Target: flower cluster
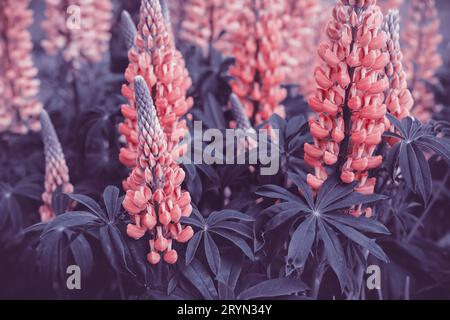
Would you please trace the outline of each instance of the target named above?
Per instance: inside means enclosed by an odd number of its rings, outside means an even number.
[[[286,82],[300,85],[300,92],[306,96],[314,92],[315,88],[313,84],[314,80],[311,76],[307,76],[313,74],[317,58],[317,47],[320,42],[324,25],[329,14],[329,10],[325,10],[327,4],[317,0],[286,0],[285,5],[283,19],[283,51],[284,61],[283,65],[285,69]]]
[[[178,145],[186,132],[186,122],[180,118],[193,106],[192,98],[186,98],[187,91],[192,83],[187,71],[184,60],[181,54],[175,47],[173,37],[168,29],[169,22],[164,19],[159,1],[155,0],[143,0],[141,7],[141,17],[138,27],[138,31],[134,38],[134,46],[129,50],[128,55],[130,62],[125,72],[125,77],[129,84],[123,84],[122,93],[128,100],[128,104],[122,105],[122,113],[125,119],[119,126],[120,133],[125,137],[127,144],[120,152],[119,158],[122,163],[131,169],[135,167],[138,151],[138,134],[136,105],[134,87],[134,78],[139,75],[144,78],[150,90],[163,131],[167,138],[168,148],[176,158],[180,157],[185,150]],[[124,27],[129,26],[131,35],[134,33],[129,23],[123,23]]]
[[[437,50],[443,39],[439,33],[440,21],[434,0],[411,0],[409,3],[409,13],[406,22],[402,40],[404,43],[404,61],[405,69],[408,79],[408,85],[412,92],[415,100],[415,105],[413,109],[413,115],[424,121],[429,120],[434,110],[434,95],[428,88],[428,84],[435,84],[437,81],[435,74],[437,70],[442,64],[442,58]]]
[[[168,147],[166,137],[158,119],[157,113],[144,78],[137,76],[134,81],[134,89],[137,108],[138,134],[139,145],[137,163],[126,182],[126,195],[122,204],[131,217],[132,223],[127,225],[127,234],[134,239],[140,239],[148,232],[150,236],[149,244],[150,251],[146,259],[152,264],[157,264],[161,258],[160,253],[164,252],[163,258],[165,262],[172,264],[176,263],[178,257],[173,245],[174,240],[181,243],[187,242],[193,235],[193,230],[190,226],[184,227],[180,224],[180,218],[189,216],[192,210],[189,193],[180,189],[185,176],[184,171],[176,164]]]
[[[318,52],[326,66],[316,68],[315,75],[317,86],[316,94],[309,99],[309,105],[318,115],[309,120],[311,132],[314,140],[313,144],[305,144],[305,161],[314,168],[314,174],[307,175],[307,182],[313,190],[318,190],[329,175],[325,166],[339,166],[341,180],[345,183],[359,182],[355,190],[365,194],[373,194],[376,178],[369,178],[368,171],[381,165],[382,157],[375,155],[376,148],[381,141],[382,135],[389,125],[386,115],[387,110],[384,92],[389,88],[389,81],[385,74],[385,68],[391,59],[386,49],[386,34],[382,30],[383,16],[375,0],[339,0],[333,11],[333,19],[327,24],[326,33],[329,41],[320,45]],[[356,210],[354,214],[361,215],[361,210]]]
[[[42,127],[42,133],[44,145],[45,161],[45,190],[42,195],[42,199],[44,203],[39,210],[42,221],[47,221],[53,218],[55,214],[52,208],[52,196],[55,191],[59,190],[64,193],[73,193],[73,186],[69,181],[69,171],[66,163],[64,154],[60,143],[50,118],[47,112],[43,110],[40,115],[40,119]]]
[[[34,66],[31,53],[33,46],[30,33],[27,29],[33,22],[33,12],[28,8],[30,0],[2,0],[0,4],[0,121],[0,132],[6,131],[10,131],[14,133],[25,134],[30,130],[35,131],[40,130],[39,115],[42,109],[42,104],[38,101],[36,97],[39,91],[40,84],[38,79],[36,78],[38,71]]]
[[[62,52],[64,60],[71,64],[75,69],[79,69],[83,63],[94,63],[100,61],[109,48],[109,43],[111,36],[110,32],[113,16],[111,0],[46,0],[46,20],[41,24],[46,33],[46,37],[42,42],[42,46],[48,54],[55,55],[59,52]]]
[[[286,91],[280,86],[284,79],[284,72],[281,66],[283,62],[282,52],[282,38],[280,37],[282,25],[283,2],[278,0],[246,0],[242,5],[241,10],[234,13],[236,21],[235,25],[230,32],[230,40],[233,46],[232,51],[236,61],[229,71],[230,75],[234,78],[230,83],[232,90],[240,99],[248,116],[254,124],[259,124],[267,120],[274,112],[284,116],[284,109],[280,102],[286,97]]]
[[[183,40],[191,43],[201,48],[207,57],[210,51],[210,46],[214,46],[224,52],[228,52],[226,47],[226,42],[220,40],[228,28],[233,21],[233,5],[236,1],[230,0],[226,1],[220,0],[187,0],[185,4],[185,14],[180,26],[179,37]]]
[[[401,119],[409,115],[414,102],[410,91],[407,86],[406,74],[403,67],[403,55],[400,48],[400,16],[398,10],[390,10],[385,17],[385,21],[383,29],[386,33],[388,38],[387,47],[390,57],[390,61],[386,68],[386,73],[389,78],[390,84],[386,102],[389,112],[400,120]]]

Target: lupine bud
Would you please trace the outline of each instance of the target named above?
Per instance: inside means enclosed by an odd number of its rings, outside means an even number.
[[[233,91],[239,98],[247,115],[255,125],[267,121],[274,112],[284,117],[284,107],[279,104],[286,97],[286,91],[280,86],[284,79],[284,72],[281,66],[283,59],[281,55],[282,47],[282,39],[281,35],[283,2],[276,0],[246,0],[242,3],[241,10],[234,12],[237,26],[230,34],[230,40],[233,44],[233,54],[236,59],[235,65],[230,67],[229,74],[234,77],[230,84]]]
[[[172,239],[182,242],[188,241],[192,237],[193,233],[191,226],[186,228],[182,235],[183,230],[179,222],[182,216],[189,216],[192,210],[189,193],[181,190],[181,185],[185,177],[185,173],[174,160],[168,148],[167,138],[162,128],[145,79],[136,75],[133,86],[137,111],[138,147],[136,164],[125,184],[128,189],[122,204],[129,214],[134,224],[128,225],[127,230],[128,235],[136,240],[148,233],[150,237],[150,252],[147,257],[150,264],[157,264],[160,260],[160,252],[164,252],[164,261],[170,264],[176,263],[177,258],[176,252],[172,247]]]
[[[127,11],[123,10],[121,14],[120,23],[120,30],[127,49],[128,51],[132,49],[134,45],[134,42],[137,31],[136,27],[130,15]]]
[[[403,55],[400,48],[400,18],[398,10],[390,10],[386,16],[383,28],[388,37],[387,44],[387,49],[390,56],[390,61],[386,67],[386,73],[389,78],[390,86],[386,102],[389,112],[399,119],[409,116],[412,107],[414,103],[412,96],[407,86],[406,74],[403,68]]]
[[[442,64],[442,58],[439,53],[438,48],[444,38],[439,33],[440,21],[438,12],[434,0],[412,0],[407,2],[409,3],[409,12],[406,21],[402,39],[404,43],[404,65],[408,80],[408,85],[416,102],[413,108],[413,115],[425,122],[429,120],[434,110],[434,94],[427,87],[427,83],[436,84],[438,80],[435,75],[436,72]]]
[[[53,218],[55,214],[53,211],[51,203],[53,191],[54,193],[59,187],[62,191],[60,192],[69,193],[73,192],[73,187],[69,180],[69,173],[62,148],[52,123],[46,111],[43,110],[40,116],[44,146],[45,160],[46,165],[45,168],[45,190],[42,197],[44,203],[39,210],[41,216],[41,220],[45,222]]]
[[[34,66],[32,58],[32,50],[33,46],[28,28],[33,22],[33,13],[28,7],[31,0],[2,0],[0,3],[0,31],[2,35],[0,37],[0,133],[6,131],[21,134],[26,134],[29,130],[36,131],[40,131],[39,115],[42,109],[42,105],[36,98],[39,91],[39,81],[37,78],[38,71]]]
[[[316,68],[315,75],[317,86],[316,94],[309,99],[309,105],[318,114],[309,120],[310,130],[314,144],[304,144],[305,161],[314,168],[314,174],[307,175],[307,182],[313,190],[318,191],[328,176],[328,167],[340,164],[339,168],[341,180],[345,183],[359,182],[356,189],[368,193],[373,190],[372,179],[367,179],[367,171],[380,165],[382,159],[374,154],[376,147],[381,141],[381,137],[386,129],[386,109],[384,92],[390,87],[384,70],[390,59],[386,46],[386,35],[382,28],[383,17],[375,0],[339,0],[333,11],[333,17],[328,23],[326,30],[328,41],[319,46],[318,53],[324,65]],[[341,150],[343,141],[347,141],[345,150]]]
[[[62,52],[64,60],[71,64],[75,69],[79,69],[83,64],[89,62],[93,63],[98,62],[102,59],[104,54],[109,50],[109,42],[111,38],[110,30],[113,18],[113,7],[110,0],[97,0],[93,1],[73,0],[46,0],[46,20],[42,23],[42,27],[46,33],[46,37],[42,42],[42,46],[48,54],[55,55],[59,52]],[[64,18],[69,14],[68,19]]]

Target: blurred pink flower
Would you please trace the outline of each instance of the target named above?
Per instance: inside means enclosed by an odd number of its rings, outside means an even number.
[[[440,23],[439,15],[434,0],[412,0],[407,2],[409,3],[409,9],[402,38],[404,50],[404,63],[408,81],[408,85],[412,92],[415,102],[413,109],[413,115],[425,122],[430,119],[435,108],[434,98],[434,94],[427,88],[427,84],[436,84],[438,79],[434,76],[442,64],[442,59],[438,51],[439,46],[442,42],[443,38],[439,33]]]
[[[236,62],[229,70],[230,75],[234,78],[230,83],[232,90],[240,100],[248,116],[254,124],[259,124],[269,119],[272,114],[276,113],[284,117],[284,108],[280,103],[286,96],[286,90],[281,87],[285,77],[282,65],[283,61],[282,52],[282,25],[283,1],[277,0],[242,0],[241,10],[234,12],[236,22],[230,32],[229,38],[233,46],[232,52]]]
[[[39,92],[40,87],[40,83],[37,77],[38,71],[35,67],[32,58],[32,51],[33,45],[29,31],[27,30],[33,22],[33,12],[28,8],[30,0],[2,0],[0,3],[0,28],[1,32],[0,39],[0,132],[9,131],[20,134],[26,134],[29,130],[36,131],[40,131],[39,115],[42,109],[42,105],[36,98]]]
[[[46,20],[41,24],[46,33],[46,37],[42,42],[42,46],[48,54],[55,55],[59,52],[62,52],[64,60],[72,64],[75,69],[79,69],[83,63],[95,63],[100,61],[109,49],[109,42],[111,38],[111,28],[113,16],[113,8],[110,0],[46,0]]]
[[[315,75],[317,86],[316,94],[309,99],[309,105],[317,114],[309,120],[310,128],[314,143],[304,145],[305,160],[315,171],[307,176],[307,182],[313,190],[318,190],[328,177],[327,166],[343,165],[339,169],[341,180],[345,183],[359,182],[355,190],[365,194],[373,194],[376,180],[369,177],[368,171],[381,165],[382,157],[375,155],[375,151],[382,138],[382,134],[390,126],[386,116],[385,92],[389,87],[389,82],[384,70],[390,59],[386,44],[387,38],[382,28],[383,16],[375,0],[339,0],[333,10],[333,19],[329,21],[326,30],[328,40],[319,46],[318,53],[326,66],[316,68]],[[352,213],[356,215],[363,214],[359,206]],[[371,214],[369,209],[366,213]]]
[[[138,159],[137,165],[132,171],[126,182],[127,187],[123,205],[134,223],[128,225],[127,232],[130,237],[137,239],[142,237],[148,232],[150,236],[149,245],[150,251],[147,257],[149,263],[156,264],[161,260],[160,253],[164,253],[163,258],[166,263],[173,264],[177,261],[177,253],[172,247],[172,241],[183,243],[187,242],[193,235],[192,227],[183,227],[180,223],[180,218],[190,216],[192,209],[190,196],[187,191],[182,191],[181,185],[185,177],[185,173],[174,160],[160,122],[145,79],[140,76],[136,76],[134,82],[134,88],[137,110],[137,116],[139,135]]]
[[[298,84],[300,93],[307,97],[315,92],[314,78],[314,67],[319,63],[317,53],[317,48],[324,36],[324,27],[331,16],[331,5],[327,2],[319,0],[286,0],[285,3],[283,19],[283,51],[285,73],[286,77],[285,82],[292,84]]]
[[[183,3],[184,11],[184,15],[180,25],[179,34],[179,38],[196,45],[201,48],[207,57],[210,52],[210,46],[213,46],[226,54],[230,54],[230,44],[225,39],[223,34],[227,32],[234,20],[234,11],[240,9],[236,7],[238,0],[187,0]]]
[[[45,160],[45,190],[42,195],[42,199],[44,203],[39,210],[41,216],[41,220],[45,222],[53,218],[55,215],[52,208],[52,194],[57,190],[64,193],[73,193],[73,187],[69,180],[69,171],[66,163],[64,154],[60,143],[50,118],[46,111],[43,110],[40,116],[44,146]]]

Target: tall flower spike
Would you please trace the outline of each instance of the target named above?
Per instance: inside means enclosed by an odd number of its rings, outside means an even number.
[[[386,104],[390,113],[400,120],[401,119],[409,115],[414,102],[411,94],[407,86],[406,74],[403,68],[403,55],[400,46],[400,16],[398,10],[390,10],[386,16],[383,28],[387,35],[387,47],[390,57],[390,61],[386,68],[386,73],[389,78],[390,86],[387,96]]]
[[[328,24],[326,30],[328,42],[320,45],[318,51],[319,55],[326,65],[316,68],[315,74],[317,89],[315,96],[309,99],[309,106],[318,114],[309,120],[311,133],[314,140],[313,144],[304,144],[305,160],[315,171],[307,176],[307,181],[313,190],[319,190],[328,175],[326,166],[343,165],[337,168],[341,173],[341,180],[345,183],[359,182],[356,191],[367,194],[374,192],[375,178],[369,178],[368,171],[376,168],[382,163],[382,156],[375,156],[375,151],[382,138],[382,134],[390,126],[385,116],[387,111],[384,92],[388,89],[389,82],[385,74],[385,68],[389,61],[389,55],[386,51],[386,35],[382,30],[383,16],[375,0],[339,0],[333,11],[333,18]],[[355,214],[361,214],[361,210],[356,210]]]
[[[229,70],[230,75],[234,78],[230,83],[232,90],[239,98],[247,115],[255,126],[269,119],[272,114],[276,113],[284,117],[284,108],[280,103],[286,96],[286,90],[281,87],[285,76],[282,66],[283,58],[281,54],[282,48],[282,38],[281,34],[283,6],[283,2],[278,0],[245,0],[241,6],[241,11],[235,12],[236,20],[238,25],[230,34],[233,47],[233,55],[236,59],[235,63]]]
[[[33,22],[33,13],[28,7],[30,0],[2,0],[0,3],[0,132],[9,131],[14,133],[25,134],[30,130],[35,131],[40,130],[39,115],[42,109],[42,104],[37,100],[40,84],[37,78],[38,71],[34,66],[32,58],[32,51],[33,45],[28,28]]]
[[[58,189],[64,193],[73,193],[73,187],[69,180],[69,171],[67,166],[62,148],[48,113],[44,110],[40,114],[40,119],[42,127],[42,133],[44,145],[45,161],[46,165],[45,170],[45,190],[42,196],[42,199],[44,203],[39,210],[41,216],[41,220],[45,222],[53,218],[54,214],[52,207],[52,194]]]
[[[123,10],[121,14],[120,24],[120,28],[122,36],[124,40],[126,47],[128,51],[132,49],[134,45],[134,41],[137,31],[136,27],[130,15],[127,11]]]
[[[127,181],[128,188],[123,202],[123,206],[129,214],[133,223],[127,226],[127,234],[134,239],[141,239],[148,231],[150,238],[149,243],[150,251],[146,257],[150,264],[157,264],[161,258],[160,254],[164,253],[163,258],[166,263],[173,264],[177,261],[177,252],[172,248],[173,240],[185,244],[193,235],[193,230],[190,226],[184,227],[180,224],[180,218],[190,216],[192,208],[188,191],[182,191],[181,186],[185,176],[184,172],[173,159],[172,155],[168,150],[167,140],[159,121],[155,107],[145,80],[138,75],[134,81],[135,96],[137,107],[137,113],[139,133],[139,144],[137,165],[132,171]]]
[[[79,69],[83,63],[95,63],[100,61],[105,53],[109,50],[109,43],[111,36],[110,32],[113,16],[113,8],[110,0],[46,0],[46,20],[42,23],[42,27],[46,33],[46,37],[42,42],[42,46],[49,55],[55,55],[59,52],[62,52],[64,60],[71,64],[75,69]]]
[[[427,84],[436,84],[438,80],[435,75],[437,71],[442,64],[442,59],[438,51],[439,46],[443,39],[439,33],[440,21],[438,12],[434,0],[409,0],[409,10],[402,39],[403,41],[405,70],[408,78],[408,85],[413,95],[415,102],[413,109],[413,115],[425,122],[430,119],[434,110],[434,95],[428,88]]]
[[[184,150],[179,144],[187,129],[185,121],[180,119],[193,104],[192,99],[185,96],[192,83],[190,79],[181,53],[177,50],[167,27],[167,22],[163,17],[159,0],[143,0],[141,5],[140,20],[133,47],[129,51],[128,55],[130,62],[125,74],[128,84],[122,86],[122,93],[128,100],[128,104],[122,106],[122,113],[125,119],[119,126],[119,130],[127,141],[126,147],[122,148],[119,157],[120,161],[131,169],[135,167],[138,148],[138,134],[134,82],[135,77],[139,75],[144,78],[151,93],[163,131],[167,138],[168,149],[172,154],[176,158],[182,155]]]

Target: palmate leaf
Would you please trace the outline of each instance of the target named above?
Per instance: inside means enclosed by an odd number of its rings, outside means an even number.
[[[218,294],[216,289],[214,285],[214,282],[207,270],[198,260],[194,259],[191,263],[187,264],[180,258],[178,265],[180,266],[180,270],[183,276],[199,291],[203,298],[209,300],[213,300],[218,298]]]
[[[192,216],[188,218],[182,218],[182,222],[193,226],[199,229],[188,243],[186,251],[186,264],[190,264],[194,258],[203,239],[203,245],[204,253],[210,269],[219,280],[221,279],[220,272],[221,260],[220,249],[216,242],[219,237],[231,243],[239,249],[253,261],[254,255],[246,240],[253,239],[253,229],[247,224],[255,222],[253,218],[240,212],[233,210],[225,210],[212,212],[206,219],[199,213],[197,208],[194,207]]]
[[[303,267],[308,257],[316,235],[316,220],[314,215],[310,215],[303,221],[295,231],[292,236],[289,245],[288,250],[287,267],[294,267],[292,271]]]
[[[384,235],[389,234],[388,230],[380,223],[372,219],[352,217],[343,211],[353,206],[372,203],[389,198],[388,197],[374,194],[366,195],[354,192],[354,184],[347,185],[340,183],[335,177],[330,177],[323,185],[315,199],[309,187],[300,175],[290,174],[291,179],[302,193],[294,194],[280,187],[265,186],[255,191],[259,195],[274,199],[280,199],[285,201],[274,205],[264,210],[264,214],[271,214],[272,216],[267,223],[264,232],[273,232],[282,225],[288,222],[295,226],[289,241],[286,265],[286,273],[290,275],[295,269],[303,268],[309,256],[313,245],[317,237],[324,245],[325,255],[329,264],[337,275],[342,289],[349,285],[346,262],[342,244],[338,234],[366,249],[372,254],[383,261],[388,261],[387,257],[377,243],[362,233]]]
[[[307,289],[307,286],[301,281],[297,279],[279,278],[281,279],[272,279],[261,282],[253,286],[242,291],[236,298],[240,300],[245,300],[267,298],[272,298],[291,295],[296,293],[303,292]]]
[[[83,272],[88,275],[92,269],[93,253],[91,241],[98,240],[106,259],[114,270],[120,273],[126,273],[134,276],[132,256],[124,237],[119,229],[118,223],[122,211],[118,188],[109,185],[104,192],[104,208],[89,197],[82,195],[71,194],[70,198],[76,201],[82,206],[88,207],[89,211],[73,211],[58,215],[45,225],[37,245],[37,250],[40,257],[41,269],[45,269],[50,264],[55,266],[50,273],[53,279],[66,269],[60,270],[57,266],[66,267],[69,263],[69,251],[77,264],[83,267]],[[49,241],[56,243],[52,245]],[[66,247],[70,249],[67,253]]]
[[[33,176],[28,176],[20,180],[13,184],[11,184],[0,182],[0,229],[5,228],[10,228],[16,231],[20,230],[23,226],[22,209],[20,204],[23,202],[23,198],[27,198],[33,200],[41,201],[41,196],[43,189],[42,177],[38,175],[31,175]]]
[[[432,125],[425,125],[418,121],[408,117],[400,121],[391,115],[388,115],[389,119],[393,124],[397,130],[397,134],[388,133],[387,136],[395,136],[399,141],[391,150],[388,156],[387,166],[390,166],[389,171],[394,172],[395,164],[399,164],[403,178],[410,189],[421,197],[426,204],[430,199],[432,187],[432,180],[430,168],[423,151],[431,151],[440,156],[450,165],[450,139],[438,137],[433,129]]]

